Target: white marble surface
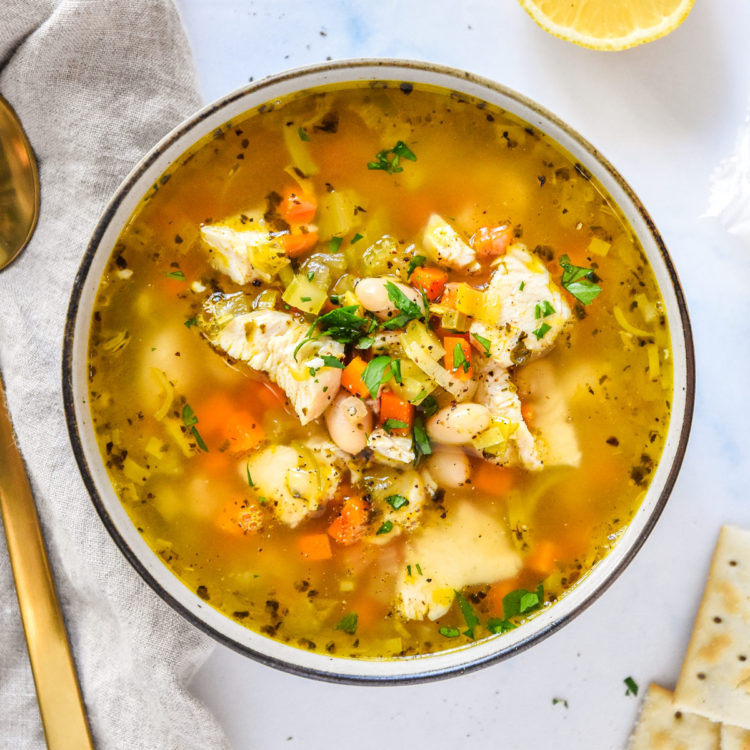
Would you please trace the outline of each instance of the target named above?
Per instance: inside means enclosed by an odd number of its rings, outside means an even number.
[[[685,24],[667,39],[624,53],[595,53],[558,41],[539,30],[513,0],[426,1],[300,0],[178,0],[194,49],[202,91],[207,102],[248,81],[306,63],[356,56],[417,58],[447,64],[489,76],[539,101],[578,129],[618,167],[650,210],[671,252],[683,284],[691,311],[697,356],[698,382],[694,427],[683,469],[667,509],[635,562],[596,604],[557,634],[516,658],[461,678],[412,687],[370,688],[331,685],[282,674],[220,646],[194,679],[193,689],[218,714],[237,750],[288,748],[435,748],[614,749],[624,747],[640,700],[625,696],[623,678],[631,674],[643,690],[651,680],[674,686],[720,523],[731,522],[750,527],[750,464],[745,442],[750,436],[749,349],[750,252],[712,220],[703,219],[711,170],[731,149],[750,99],[750,4],[733,0],[699,0]],[[566,698],[570,707],[552,704],[553,697]]]

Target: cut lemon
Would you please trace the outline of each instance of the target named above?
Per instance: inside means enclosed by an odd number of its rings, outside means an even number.
[[[683,22],[691,10],[694,0],[519,0],[521,5],[541,28],[559,38],[587,47],[602,50],[621,50],[654,40],[671,32]]]

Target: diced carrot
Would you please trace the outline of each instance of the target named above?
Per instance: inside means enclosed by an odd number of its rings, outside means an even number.
[[[531,551],[525,558],[524,563],[526,567],[538,573],[542,578],[546,578],[555,568],[555,564],[560,557],[558,545],[554,542],[550,540],[541,540],[534,545]]]
[[[220,448],[225,441],[229,441],[228,452],[233,453],[245,453],[258,446],[265,438],[264,430],[258,418],[246,407],[240,407],[238,403],[225,394],[216,393],[197,406],[195,414],[198,418],[197,428],[210,450]]]
[[[440,304],[447,307],[455,309],[456,308],[459,283],[446,283],[444,287],[440,300]]]
[[[341,385],[354,395],[357,395],[363,398],[368,398],[370,395],[368,387],[362,379],[362,375],[368,364],[359,357],[354,357],[345,368],[342,374]]]
[[[332,553],[329,536],[325,533],[321,534],[310,534],[299,537],[298,542],[298,548],[301,554],[309,560],[314,561],[324,560],[332,557]]]
[[[235,463],[227,451],[213,450],[199,453],[201,460],[201,468],[208,474],[218,476],[226,476],[227,471],[230,470],[230,464]]]
[[[513,229],[508,225],[502,225],[498,226],[490,226],[480,227],[471,238],[471,244],[480,257],[485,257],[496,256],[504,254],[513,236]]]
[[[354,599],[346,609],[357,613],[358,619],[357,621],[358,629],[362,629],[370,627],[379,618],[385,618],[387,607],[382,603],[373,597],[366,594],[362,594]]]
[[[471,481],[474,488],[482,492],[494,495],[501,495],[508,491],[512,485],[514,477],[513,470],[506,467],[499,466],[483,460],[472,461]]]
[[[258,446],[265,438],[265,432],[259,420],[251,413],[247,411],[236,411],[227,422],[225,434],[230,443],[229,450],[233,453],[246,453]]]
[[[251,391],[250,405],[257,402],[262,405],[263,409],[268,411],[278,409],[284,406],[286,402],[286,397],[284,391],[278,386],[274,384],[262,381],[254,381]]]
[[[367,527],[369,503],[357,494],[350,494],[345,500],[340,513],[327,529],[327,533],[338,543],[344,545],[350,545],[357,541],[364,533]]]
[[[449,335],[444,338],[443,342],[443,346],[446,352],[444,357],[445,363],[445,368],[451,372],[458,380],[470,380],[473,376],[473,369],[471,365],[471,346],[466,338],[457,336]],[[459,356],[456,347],[459,347],[460,351],[463,355],[463,359]]]
[[[417,267],[411,275],[410,282],[418,288],[424,290],[425,294],[430,301],[434,301],[442,294],[444,286],[447,281],[448,277],[447,273],[439,269],[431,267]]]
[[[217,518],[217,524],[222,531],[236,535],[255,533],[261,530],[263,526],[263,510],[257,502],[253,501],[239,508],[235,504],[225,507],[219,514]]]
[[[383,425],[389,420],[394,420],[405,423],[407,427],[397,427],[388,429],[391,434],[406,437],[410,435],[413,424],[414,416],[414,406],[399,397],[389,389],[382,389],[380,396],[380,403],[379,424]]]
[[[282,235],[280,239],[286,254],[288,257],[295,258],[314,247],[318,242],[318,233],[315,231],[306,231],[308,232],[293,233]]]
[[[302,193],[299,189],[289,188],[285,193],[283,198],[279,206],[279,212],[286,221],[292,224],[306,224],[311,222],[315,215],[317,208],[317,202],[316,197]]]

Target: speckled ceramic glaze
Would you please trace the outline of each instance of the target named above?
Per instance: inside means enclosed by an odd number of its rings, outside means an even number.
[[[647,212],[621,176],[588,142],[540,106],[493,82],[456,70],[408,61],[353,60],[321,65],[287,72],[250,85],[210,105],[179,126],[147,154],[118,189],[101,218],[85,254],[72,293],[65,332],[63,366],[65,407],[72,445],[86,486],[105,525],[129,561],[160,596],[191,622],[221,642],[261,662],[305,676],[341,682],[370,683],[415,682],[458,674],[508,657],[542,640],[587,608],[618,577],[643,544],[662,511],[676,479],[686,447],[691,422],[694,394],[694,359],[688,314],[680,285],[666,249]],[[190,146],[220,125],[277,98],[322,85],[381,80],[438,86],[483,100],[511,112],[552,137],[602,184],[619,206],[639,238],[661,289],[672,339],[674,378],[671,421],[663,453],[643,504],[611,553],[561,600],[512,632],[435,654],[389,660],[370,660],[332,657],[295,648],[253,632],[208,605],[180,581],[142,539],[113,490],[97,446],[87,399],[87,350],[90,321],[97,287],[116,239],[138,203],[159,176]]]

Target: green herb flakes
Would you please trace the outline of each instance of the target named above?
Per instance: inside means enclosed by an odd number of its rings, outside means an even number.
[[[251,475],[249,467],[249,463],[246,463],[246,473],[248,485],[249,487],[253,487],[255,486],[253,481]]]
[[[453,372],[455,372],[461,368],[463,368],[464,372],[468,372],[470,365],[470,363],[465,356],[463,349],[460,343],[456,343],[453,352]]]
[[[311,140],[310,137],[301,126],[298,129],[298,134],[299,138],[303,141],[308,142]]]
[[[487,623],[487,628],[491,634],[500,634],[508,632],[516,628],[514,624],[508,620],[499,618],[491,618]]]
[[[381,535],[386,534],[391,532],[393,528],[393,521],[387,520],[380,526],[376,532],[376,535]]]
[[[401,313],[384,323],[383,327],[390,330],[403,327],[412,320],[421,319],[424,314],[424,309],[417,304],[404,293],[397,285],[388,280],[385,285],[389,299]]]
[[[629,676],[623,680],[626,686],[626,691],[625,695],[630,695],[637,696],[639,687],[632,677]]]
[[[354,635],[356,631],[358,622],[358,613],[346,613],[335,627],[336,630],[344,631],[350,635]]]
[[[384,429],[389,433],[397,429],[408,429],[409,425],[404,421],[392,418],[387,418],[383,424]]]
[[[200,450],[204,452],[209,452],[207,446],[195,425],[196,425],[199,421],[192,408],[187,403],[183,407],[181,415],[183,423],[189,429],[195,440]]]
[[[419,405],[419,406],[425,416],[431,416],[437,412],[439,408],[437,401],[434,396],[430,395],[425,396]]]
[[[447,638],[455,638],[460,636],[460,631],[458,628],[446,626],[439,627],[439,633],[443,636]]]
[[[392,371],[390,370],[391,358],[386,355],[380,355],[369,362],[362,374],[362,379],[367,387],[370,394],[374,399],[377,395],[380,385],[388,380],[392,375]]]
[[[410,277],[416,268],[424,265],[426,261],[426,256],[420,254],[412,257],[409,263],[407,271],[407,278]]]
[[[536,337],[538,341],[543,338],[550,329],[551,331],[551,326],[544,321],[537,329],[532,332]]]
[[[190,328],[198,325],[198,322],[196,317],[191,317],[184,322],[184,324],[186,328]]]
[[[344,369],[345,365],[339,359],[334,356],[330,355],[324,355],[321,357],[324,363],[324,366],[339,369]]]
[[[310,270],[307,274],[307,277],[308,281],[312,281],[313,280],[315,276],[315,272],[311,271]]]
[[[530,592],[523,588],[512,591],[502,599],[504,620],[509,620],[518,615],[534,611],[540,608],[544,600],[543,584],[539,584],[535,592]]]
[[[403,507],[410,505],[408,499],[403,496],[398,494],[394,494],[386,498],[386,502],[395,510],[398,510]]]
[[[472,337],[482,346],[485,351],[485,355],[489,356],[491,352],[491,341],[484,337],[475,333],[471,333]]]
[[[359,240],[363,239],[363,235],[362,234],[358,232],[352,238],[350,242],[351,245],[356,244]]]
[[[165,277],[181,281],[186,281],[186,277],[182,270],[175,271],[169,272],[164,273]]]
[[[329,242],[329,252],[334,253],[338,252],[343,241],[343,237],[332,237]]]
[[[566,708],[568,708],[569,707],[568,702],[566,699],[554,697],[552,700],[552,706],[556,705],[561,704]]]
[[[367,168],[371,170],[381,170],[391,174],[402,172],[403,168],[400,163],[403,158],[412,161],[418,160],[416,156],[403,141],[399,141],[390,149],[385,149],[378,152],[375,157],[375,160],[367,163]]]
[[[481,623],[471,605],[468,601],[459,591],[455,591],[455,596],[467,626],[467,629],[462,633],[473,640],[475,636],[474,628]]]
[[[431,445],[422,416],[416,416],[414,420],[413,431],[413,441],[415,452],[415,464],[421,456],[426,456],[432,453]]]
[[[561,284],[565,289],[584,305],[589,305],[602,291],[601,287],[591,279],[594,270],[576,266],[571,263],[568,255],[564,255],[558,260],[563,270]]]

